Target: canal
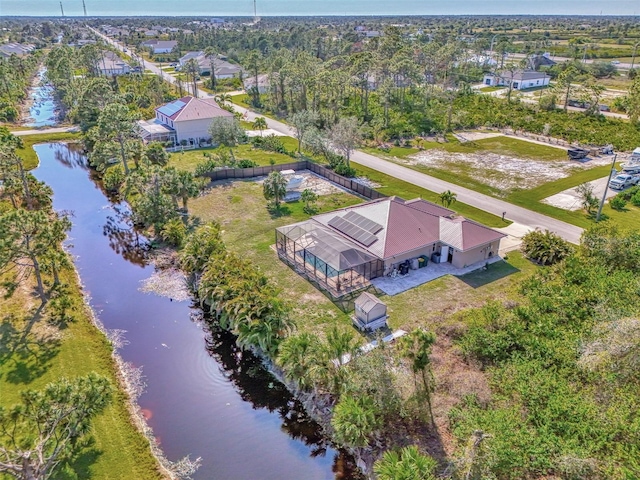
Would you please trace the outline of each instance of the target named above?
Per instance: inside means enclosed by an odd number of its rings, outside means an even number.
[[[201,312],[189,301],[180,301],[141,291],[142,282],[153,274],[155,268],[145,261],[146,238],[137,236],[127,223],[127,204],[113,203],[105,196],[81,152],[65,144],[42,144],[35,147],[41,163],[33,174],[52,187],[54,208],[73,212],[73,227],[69,234],[69,248],[93,308],[106,328],[124,330],[125,344],[118,350],[124,360],[142,368],[147,387],[139,399],[139,403],[166,456],[173,462],[189,454],[193,458],[202,457],[202,465],[195,475],[195,479],[321,479],[350,478],[349,465],[344,456],[325,443],[316,424],[308,419],[300,405],[254,356],[237,349],[233,337],[225,332],[210,332],[200,324]]]

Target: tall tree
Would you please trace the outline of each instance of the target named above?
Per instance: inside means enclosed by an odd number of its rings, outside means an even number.
[[[127,106],[121,103],[112,103],[104,107],[98,119],[97,125],[89,131],[88,135],[94,142],[94,147],[90,157],[91,164],[102,170],[112,159],[120,157],[126,176],[129,172],[128,161],[135,147],[135,143],[139,141],[137,125]]]
[[[192,92],[194,97],[198,99],[197,81],[199,77],[200,73],[200,67],[198,62],[195,58],[191,58],[184,64],[183,70],[187,76],[191,78],[193,88]]]
[[[56,214],[51,215],[42,210],[30,211],[16,208],[0,216],[0,270],[18,268],[18,275],[24,274],[24,269],[33,271],[37,284],[37,291],[43,306],[47,300],[42,277],[42,264],[47,261],[47,257],[52,251],[60,248],[61,242],[65,239],[66,233],[71,228],[71,223],[67,217]]]
[[[356,117],[343,117],[330,129],[329,136],[332,143],[344,156],[346,160],[346,165],[350,166],[350,156],[353,150],[357,148],[362,143],[362,134]]]
[[[433,374],[431,370],[431,349],[436,340],[435,334],[421,329],[416,329],[408,335],[402,338],[400,343],[403,356],[410,361],[410,366],[415,376],[420,374],[423,384],[423,393],[427,406],[432,424],[434,423],[431,397],[435,387],[434,383]]]
[[[110,403],[113,389],[107,378],[92,373],[72,381],[64,378],[54,383],[50,383],[41,391],[30,390],[22,393],[22,402],[8,410],[0,409],[0,472],[5,472],[19,479],[30,480],[45,480],[53,477],[59,463],[72,459],[83,444],[82,440],[90,433],[92,419]]]
[[[252,74],[254,78],[254,87],[248,92],[251,97],[251,102],[252,106],[257,108],[261,106],[260,98],[260,94],[258,86],[259,82],[259,73],[261,66],[261,53],[257,50],[251,50],[247,55],[244,62],[247,67]]]
[[[205,57],[209,60],[210,64],[210,76],[211,84],[210,82],[211,89],[215,91],[217,85],[216,84],[215,62],[217,57],[217,53],[213,46],[209,46],[205,48],[204,53]]]
[[[579,70],[574,65],[570,65],[561,72],[558,77],[554,87],[562,96],[564,100],[564,111],[568,111],[569,101],[572,93],[576,87],[574,84],[577,80],[580,74]]]
[[[319,116],[315,111],[303,110],[293,114],[290,118],[290,122],[294,128],[295,132],[295,136],[298,141],[298,153],[301,153],[301,144],[306,133],[312,128],[316,126],[319,121]]]

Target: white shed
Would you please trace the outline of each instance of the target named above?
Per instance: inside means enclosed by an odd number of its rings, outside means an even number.
[[[362,330],[374,330],[382,327],[386,325],[387,313],[387,306],[375,296],[364,291],[355,301],[355,310],[353,318],[352,316],[355,325]]]

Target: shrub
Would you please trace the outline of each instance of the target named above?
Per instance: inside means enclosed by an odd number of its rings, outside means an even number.
[[[119,165],[117,165],[107,169],[103,176],[103,184],[106,190],[113,193],[118,193],[121,187],[124,183],[126,178],[123,168]]]
[[[631,199],[632,204],[637,207],[640,207],[640,190],[636,192],[635,193]]]
[[[525,235],[522,240],[521,248],[524,254],[532,260],[544,265],[551,265],[559,262],[568,256],[573,252],[573,247],[566,241],[559,236],[547,230],[543,232],[536,230]]]
[[[624,209],[627,203],[627,201],[623,199],[620,195],[616,195],[616,196],[609,200],[610,207],[616,210],[620,211]]]
[[[286,148],[281,138],[273,134],[262,137],[253,137],[251,141],[252,145],[256,148],[262,149],[263,150],[270,151],[287,155],[294,156],[294,152],[289,152]]]
[[[640,186],[634,186],[620,193],[616,196],[619,197],[625,201],[630,201],[636,194],[640,192]]]
[[[334,170],[336,174],[344,176],[348,178],[352,178],[356,176],[356,170],[342,162],[342,163],[338,164],[334,169]]]
[[[186,227],[182,221],[182,220],[178,218],[174,218],[166,223],[162,229],[161,234],[161,238],[165,241],[171,245],[176,247],[180,247],[184,244],[186,237]]]

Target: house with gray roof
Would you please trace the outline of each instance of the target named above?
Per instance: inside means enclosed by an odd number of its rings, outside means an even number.
[[[110,51],[106,51],[98,62],[97,66],[101,74],[109,77],[128,74],[132,71],[130,65],[115,53]]]
[[[210,141],[211,136],[209,130],[212,120],[219,117],[233,119],[233,114],[221,108],[213,98],[198,99],[191,96],[186,96],[161,106],[155,109],[155,118],[147,121],[139,121],[140,132],[142,139],[146,142],[154,141],[171,142],[177,145],[184,141],[189,145],[197,145],[202,141]]]
[[[169,53],[177,46],[178,42],[174,40],[157,40],[149,40],[141,43],[142,48],[150,48],[154,54],[158,54]]]
[[[233,78],[239,75],[242,70],[242,68],[238,65],[233,64],[227,61],[220,55],[216,55],[213,59],[214,72],[217,79]],[[203,75],[210,75],[211,69],[211,56],[206,56],[203,51],[193,51],[187,53],[177,61],[182,69],[189,60],[194,59],[198,62],[200,74]]]
[[[548,86],[551,78],[547,73],[530,70],[514,70],[516,71],[502,70],[504,71],[493,73],[488,73],[484,75],[483,84],[486,86],[509,86],[511,83],[513,90],[521,90],[538,87]]]
[[[337,297],[367,287],[372,279],[397,272],[408,273],[409,268],[428,267],[429,262],[448,263],[454,268],[461,269],[477,264],[479,268],[489,259],[498,254],[501,239],[507,235],[457,215],[451,210],[421,199],[407,201],[395,196],[376,200],[315,216],[308,220],[276,229],[276,249],[281,259]]]
[[[34,45],[27,44],[13,43],[7,43],[0,46],[0,58],[7,58],[13,55],[20,57],[27,55],[35,49]]]

